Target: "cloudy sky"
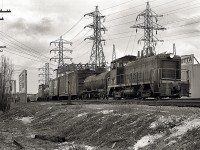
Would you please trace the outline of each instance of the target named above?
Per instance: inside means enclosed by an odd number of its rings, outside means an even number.
[[[50,50],[56,47],[54,45],[50,46],[49,42],[56,40],[62,35],[64,39],[73,42],[72,46],[66,44],[66,47],[73,50],[73,54],[66,53],[67,56],[72,57],[74,63],[87,63],[89,60],[92,45],[92,41],[84,41],[85,38],[93,33],[89,28],[83,28],[88,24],[92,23],[92,18],[88,17],[83,17],[85,14],[93,11],[98,4],[101,14],[107,16],[103,23],[108,30],[105,34],[101,33],[106,41],[104,46],[104,50],[106,61],[110,62],[112,58],[112,45],[115,44],[116,48],[117,58],[126,55],[136,55],[138,50],[142,49],[144,43],[138,44],[137,40],[143,35],[143,30],[138,30],[137,35],[134,29],[129,27],[139,22],[135,21],[137,14],[143,11],[146,6],[146,0],[61,0],[0,0],[0,7],[4,9],[11,9],[12,12],[7,14],[2,14],[5,20],[0,23],[0,41],[2,45],[6,45],[7,47],[2,54],[8,56],[15,65],[15,72],[14,79],[17,80],[17,90],[18,88],[18,74],[24,69],[28,69],[28,93],[36,93],[38,89],[39,72],[38,68],[43,67],[45,62],[49,62],[49,58],[54,56],[54,53],[50,55]],[[190,54],[195,54],[196,58],[200,61],[200,55],[199,51],[200,47],[199,40],[200,42],[200,0],[151,0],[150,3],[151,8],[158,14],[163,14],[164,16],[159,18],[158,23],[167,28],[167,30],[158,32],[157,37],[166,41],[162,43],[157,43],[156,52],[160,53],[165,51],[172,52],[173,43],[175,43],[178,56],[179,55]],[[51,67],[54,68],[58,64],[55,62],[51,62]]]

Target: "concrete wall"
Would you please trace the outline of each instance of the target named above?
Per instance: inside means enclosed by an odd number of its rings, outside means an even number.
[[[200,98],[200,64],[184,64],[186,65],[182,65],[182,69],[187,69],[189,70],[189,74],[190,88],[191,97],[194,98]],[[184,76],[183,73],[182,75]]]

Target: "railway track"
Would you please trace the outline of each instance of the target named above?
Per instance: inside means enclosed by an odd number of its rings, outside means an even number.
[[[186,98],[188,99],[169,99],[155,100],[151,99],[143,100],[135,100],[137,99],[131,100],[112,100],[114,99],[106,100],[72,100],[72,103],[75,104],[134,104],[141,105],[158,106],[169,106],[186,107],[200,107],[200,98],[196,99]],[[61,100],[63,101],[58,101],[62,103],[62,105],[67,105],[67,100]]]

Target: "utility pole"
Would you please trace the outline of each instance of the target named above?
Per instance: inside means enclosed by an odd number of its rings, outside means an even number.
[[[113,43],[113,50],[112,57],[112,61],[116,59],[116,55],[115,46]]]
[[[156,55],[155,46],[158,41],[163,42],[163,40],[160,40],[155,36],[154,31],[155,30],[157,35],[157,30],[163,30],[167,29],[161,26],[162,25],[157,24],[158,18],[158,17],[162,17],[164,15],[158,15],[153,11],[152,11],[150,7],[149,2],[147,2],[146,9],[147,10],[145,10],[137,16],[136,21],[142,17],[144,17],[144,22],[136,25],[131,26],[131,28],[136,28],[136,32],[137,32],[137,28],[142,29],[144,29],[144,36],[140,38],[141,39],[137,42],[144,41],[144,45],[143,50],[141,56],[147,57],[151,56]]]
[[[11,10],[6,9],[8,10],[2,10],[1,8],[0,13],[11,13]],[[7,47],[5,46],[0,46],[0,50],[1,48],[0,52],[4,52],[3,51],[2,49]],[[4,20],[3,16],[2,18],[1,16],[0,20]]]
[[[0,13],[11,13],[11,10],[10,9],[4,10],[0,9]],[[1,16],[0,20],[4,20],[3,16],[2,18]]]
[[[4,52],[3,51],[2,49],[7,47],[5,46],[0,46],[0,52]]]
[[[94,30],[93,35],[86,38],[85,39],[93,40],[93,43],[92,50],[89,62],[89,64],[91,64],[93,69],[95,70],[100,67],[106,67],[106,62],[104,54],[102,44],[102,42],[103,40],[105,45],[105,39],[102,38],[101,31],[107,31],[107,30],[103,25],[101,21],[101,20],[106,17],[104,16],[99,12],[98,7],[99,6],[96,6],[95,11],[90,13],[85,14],[84,16],[89,16],[93,17],[93,23],[89,24],[90,25],[85,26],[85,28],[88,27],[93,29]]]
[[[41,68],[38,69],[43,71],[42,72],[42,73],[39,74],[39,76],[44,76],[44,79],[38,80],[41,81],[46,85],[49,85],[50,77],[50,75],[52,75],[50,72],[51,69],[53,69],[49,67],[49,63],[45,63],[45,66]]]
[[[50,61],[54,59],[55,61],[58,60],[58,68],[62,66],[64,66],[64,60],[66,59],[70,59],[68,60],[72,61],[72,58],[69,57],[64,55],[64,52],[69,51],[71,54],[72,52],[73,51],[69,49],[64,47],[64,44],[68,44],[72,45],[72,42],[67,41],[61,38],[63,37],[61,35],[60,39],[50,42],[50,46],[53,42],[56,46],[58,43],[58,47],[54,48],[55,49],[50,50],[50,54],[53,50],[55,53],[58,52],[58,56],[57,56],[50,58]]]

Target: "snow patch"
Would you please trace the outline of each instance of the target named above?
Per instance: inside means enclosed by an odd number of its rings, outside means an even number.
[[[35,138],[35,135],[34,134],[30,134],[26,137],[29,138],[33,138],[31,139]]]
[[[166,145],[171,145],[177,142],[176,140],[173,140],[171,141]]]
[[[46,108],[49,110],[50,110],[53,108],[51,107]]]
[[[20,120],[21,121],[25,124],[28,124],[32,122],[33,121],[33,117],[24,117],[20,118],[16,118],[16,120]]]
[[[149,128],[152,129],[154,129],[158,126],[165,126],[171,123],[177,122],[181,119],[180,118],[173,116],[166,117],[162,116],[160,117],[159,117],[157,121],[151,123]]]
[[[138,150],[138,149],[146,146],[153,143],[154,141],[164,136],[161,134],[156,134],[154,135],[147,135],[143,137],[138,141],[137,142],[134,146],[134,147],[128,149],[133,150]]]
[[[57,149],[55,150],[69,150],[77,148],[79,148],[83,149],[84,148],[86,150],[97,150],[95,149],[97,148],[86,145],[73,144],[75,143],[73,142],[74,143],[65,142],[58,145],[61,146]]]
[[[175,127],[171,130],[172,133],[169,138],[175,137],[183,135],[189,130],[191,130],[195,128],[200,127],[200,119],[198,118],[193,119],[191,120],[192,119],[185,120],[183,124],[179,126]]]
[[[77,116],[77,117],[81,117],[87,115],[87,113],[83,112],[85,113],[82,113],[78,115]]]
[[[113,110],[105,110],[98,112],[99,113],[108,114],[113,112]]]
[[[102,130],[102,128],[100,128],[95,132],[98,132]]]

